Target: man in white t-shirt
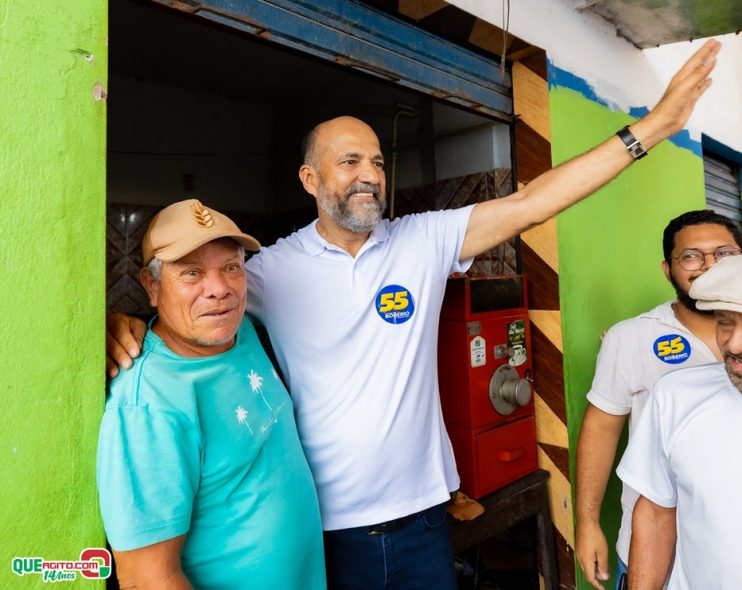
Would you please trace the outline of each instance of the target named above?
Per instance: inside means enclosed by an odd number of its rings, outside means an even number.
[[[354,117],[340,117],[321,123],[308,134],[299,176],[305,190],[316,199],[318,219],[248,260],[248,311],[265,324],[294,401],[298,429],[317,487],[324,530],[329,588],[354,589],[454,590],[456,583],[444,505],[459,485],[450,442],[443,426],[437,383],[437,332],[439,315],[448,273],[466,270],[475,256],[549,218],[593,192],[659,142],[681,129],[701,94],[707,89],[719,44],[709,40],[675,76],[659,104],[645,117],[590,151],[542,175],[511,196],[452,211],[434,211],[391,220],[383,219],[386,180],[380,140],[369,126]],[[138,350],[125,321],[110,321],[109,354],[120,362],[126,362],[125,350]]]
[[[742,487],[742,471],[739,467],[738,452],[742,445],[742,283],[742,256],[721,261],[693,284],[690,293],[700,309],[715,311],[716,339],[724,361],[677,371],[658,380],[617,471],[622,480],[641,494],[634,510],[629,567],[629,589],[634,590],[660,590],[669,574],[668,590],[737,590],[742,588],[742,569],[739,564],[739,555],[742,550],[739,528],[742,521],[739,491]]]
[[[712,313],[698,309],[688,294],[692,282],[724,257],[741,254],[742,234],[736,222],[709,210],[687,212],[670,221],[663,233],[663,270],[667,280],[675,287],[677,299],[613,326],[603,339],[577,447],[576,484],[576,555],[589,583],[599,589],[608,577],[608,546],[600,525],[600,510],[621,433],[628,415],[631,429],[640,416],[652,387],[662,375],[679,368],[713,362],[721,358],[714,337],[715,321]],[[628,563],[632,508],[639,494],[624,484],[622,496],[622,521],[616,548],[619,560],[616,577],[616,589]]]

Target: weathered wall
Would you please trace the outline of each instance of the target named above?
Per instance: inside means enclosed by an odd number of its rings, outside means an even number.
[[[37,588],[41,582],[38,575],[19,577],[10,571],[13,556],[35,556],[60,560],[77,559],[83,548],[101,546],[104,540],[98,514],[94,477],[95,444],[103,400],[104,376],[103,348],[105,185],[105,102],[94,100],[94,85],[107,83],[106,2],[99,0],[67,2],[4,0],[0,4],[0,70],[3,74],[0,101],[0,190],[2,197],[0,264],[3,288],[0,303],[0,339],[3,353],[0,357],[2,427],[0,431],[0,588]],[[99,582],[84,581],[88,588],[103,587]]]

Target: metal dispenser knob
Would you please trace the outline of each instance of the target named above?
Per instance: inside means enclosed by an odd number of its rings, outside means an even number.
[[[502,415],[509,415],[519,406],[524,406],[530,402],[532,393],[531,385],[528,380],[520,378],[517,371],[511,365],[501,365],[494,373],[490,381],[489,390],[489,395],[490,401],[495,411]]]

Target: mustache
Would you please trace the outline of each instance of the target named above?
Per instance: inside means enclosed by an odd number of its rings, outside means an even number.
[[[728,351],[727,351],[723,353],[723,358],[725,361],[729,359],[733,359],[738,362],[742,362],[742,354],[735,354]]]
[[[345,198],[349,198],[352,194],[359,193],[369,193],[378,199],[379,195],[379,186],[375,184],[359,182],[354,184],[347,190],[345,194]]]

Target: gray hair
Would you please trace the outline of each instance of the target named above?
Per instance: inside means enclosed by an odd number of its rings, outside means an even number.
[[[152,258],[152,260],[148,264],[146,268],[156,283],[160,283],[161,280],[163,263],[162,261],[156,258]]]
[[[160,283],[162,274],[163,261],[155,257],[147,264],[146,268],[156,283]],[[240,259],[244,262],[245,256],[245,248],[233,239],[229,238],[219,238],[222,239],[228,239],[236,245],[238,249]]]

